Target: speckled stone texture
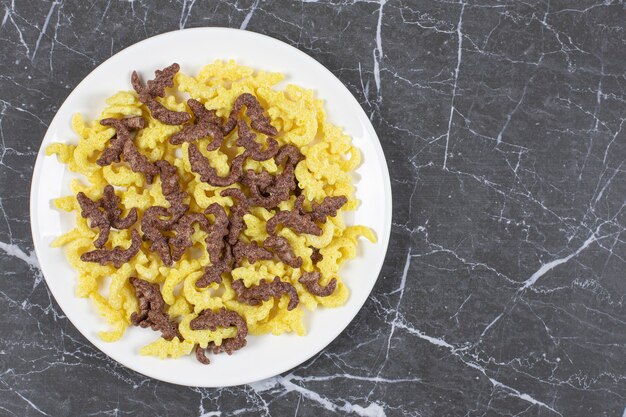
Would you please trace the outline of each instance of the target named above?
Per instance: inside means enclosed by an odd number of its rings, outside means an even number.
[[[341,1],[298,2],[276,1],[58,1],[2,0],[0,35],[0,255],[0,416],[169,416],[173,415],[374,416],[622,416],[626,403],[626,164],[626,10],[623,3],[578,1],[519,2]],[[315,57],[345,83],[371,117],[388,158],[394,197],[393,231],[386,262],[372,296],[347,330],[320,355],[288,373],[253,385],[224,389],[192,389],[161,383],[124,368],[95,349],[71,325],[51,297],[39,271],[29,231],[28,192],[35,155],[50,120],[66,96],[96,66],[127,45],[165,31],[198,26],[239,27],[273,36]]]

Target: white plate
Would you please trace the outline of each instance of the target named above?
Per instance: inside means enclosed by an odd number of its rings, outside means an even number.
[[[284,372],[302,363],[323,349],[341,333],[356,315],[368,297],[381,270],[389,240],[392,208],[389,173],[379,140],[365,113],[344,85],[324,67],[306,54],[278,40],[251,32],[221,28],[196,28],[162,34],[138,43],[118,53],[99,66],[82,81],[68,97],[54,118],[44,138],[36,161],[31,188],[31,224],[35,249],[48,286],[66,315],[81,333],[102,352],[131,369],[157,379],[181,385],[210,387],[229,386],[253,382]],[[120,342],[110,343],[101,341],[96,334],[107,327],[89,300],[76,298],[74,294],[76,273],[66,260],[62,249],[52,249],[49,245],[55,237],[71,229],[73,217],[54,209],[50,200],[70,193],[69,184],[72,174],[54,157],[45,157],[45,148],[52,142],[77,142],[69,122],[73,114],[80,111],[89,120],[97,117],[105,104],[104,100],[116,91],[130,89],[130,73],[135,69],[147,79],[156,70],[177,61],[186,74],[196,74],[199,68],[217,59],[234,59],[239,63],[259,70],[276,71],[286,74],[286,82],[312,89],[324,100],[330,122],[345,128],[363,153],[363,164],[358,168],[357,197],[362,201],[358,209],[349,219],[349,223],[369,226],[377,233],[378,243],[374,245],[361,238],[358,256],[340,271],[352,294],[344,307],[306,312],[307,335],[303,337],[292,335],[248,337],[248,346],[232,355],[212,355],[209,367],[199,364],[193,356],[172,360],[165,360],[138,355],[140,347],[156,339],[158,334],[148,329],[130,328]]]

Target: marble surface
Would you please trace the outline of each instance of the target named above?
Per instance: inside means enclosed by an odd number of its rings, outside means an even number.
[[[0,5],[0,241],[0,416],[20,416],[319,415],[398,416],[622,416],[626,405],[626,199],[626,55],[626,6],[607,2],[384,1],[163,1],[1,0]],[[67,320],[46,289],[32,246],[27,208],[32,165],[43,134],[63,99],[94,67],[124,47],[161,32],[196,26],[230,26],[260,32],[287,42],[319,60],[346,84],[373,121],[388,159],[394,195],[393,230],[386,263],[371,297],[350,327],[321,354],[290,372],[253,385],[224,389],[189,389],[152,380],[111,361],[87,342]]]

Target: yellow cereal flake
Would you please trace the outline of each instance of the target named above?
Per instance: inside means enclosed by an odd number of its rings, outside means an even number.
[[[223,298],[213,294],[213,289],[217,288],[219,284],[215,283],[206,288],[198,288],[196,285],[196,281],[202,277],[204,271],[198,271],[190,274],[185,278],[183,286],[183,293],[188,302],[194,306],[194,311],[197,313],[208,308],[211,309],[215,309],[223,307]]]
[[[264,170],[271,174],[276,174],[279,169],[275,162],[273,158],[265,161],[255,161],[251,159],[246,160],[244,164],[244,170],[252,170],[258,173]]]
[[[324,189],[325,184],[322,180],[315,178],[314,174],[310,171],[306,159],[297,165],[295,171],[295,175],[299,186],[303,191],[303,193],[308,200],[313,201],[321,201],[327,194]]]
[[[184,340],[182,342],[176,337],[171,340],[167,340],[160,338],[153,342],[141,348],[139,352],[141,355],[148,356],[156,356],[161,359],[172,358],[178,358],[182,356],[189,355],[192,351],[195,345],[192,341]]]
[[[350,158],[343,158],[339,159],[339,163],[341,168],[344,172],[348,173],[356,169],[361,163],[362,157],[361,153],[359,149],[353,146],[351,146],[349,150]]]
[[[53,143],[47,147],[45,152],[47,156],[57,155],[60,162],[66,164],[71,164],[73,156],[74,149],[75,151],[76,146],[59,143]]]
[[[351,138],[344,133],[343,129],[337,126],[333,125],[329,123],[323,123],[321,129],[323,136],[323,141],[330,145],[330,152],[337,155],[344,155],[350,149],[351,145]]]
[[[294,101],[288,98],[285,92],[277,91],[267,88],[258,88],[257,95],[270,105],[267,111],[272,119],[281,119],[290,128],[286,131],[283,127],[284,133],[280,138],[283,143],[290,143],[300,147],[307,145],[313,141],[317,133],[318,125],[316,114],[317,109],[311,106],[310,100],[299,99]]]
[[[328,277],[336,275],[342,263],[356,256],[356,241],[353,240],[346,237],[340,237],[333,240],[330,245],[319,250],[323,258],[316,266],[318,267],[323,277],[329,278]]]
[[[146,151],[157,148],[159,156],[164,154],[165,150],[165,143],[171,135],[181,130],[181,126],[175,126],[167,125],[155,119],[149,118],[146,128],[142,129],[135,137],[134,142],[141,151]],[[181,108],[181,106],[176,105],[171,107]],[[184,104],[182,107],[184,112]]]
[[[356,226],[352,226],[348,227],[343,231],[342,236],[346,237],[355,241],[358,237],[363,236],[372,243],[377,243],[377,238],[373,230],[367,227],[358,225]]]
[[[199,263],[195,261],[182,260],[176,268],[163,268],[162,271],[166,278],[162,287],[161,292],[165,302],[171,305],[174,301],[176,297],[174,292],[176,287],[187,278],[194,274],[192,278],[201,276],[202,272]],[[196,300],[196,296],[195,293],[193,299]],[[189,301],[193,303],[191,299],[187,299]]]
[[[321,225],[322,233],[320,236],[318,236],[307,234],[304,235],[306,239],[306,244],[319,249],[328,246],[332,240],[337,234],[336,232],[337,228],[332,221],[328,221]]]
[[[244,317],[249,328],[253,327],[258,323],[267,319],[276,303],[274,299],[270,299],[259,305],[253,306],[241,303],[235,300],[230,300],[225,302],[227,308],[231,310],[235,311]]]
[[[122,288],[120,292],[122,296],[123,302],[122,306],[126,319],[129,320],[133,313],[137,312],[139,303],[136,297],[134,289],[130,283],[131,282],[127,282]]]
[[[158,270],[164,265],[160,259],[154,259],[152,256],[149,261],[143,264],[139,262],[135,263],[135,269],[137,273],[142,279],[152,283],[158,282],[162,282],[164,279]],[[138,257],[144,254],[140,252]]]
[[[183,316],[191,313],[192,311],[191,306],[184,296],[178,296],[175,300],[170,306],[167,311],[170,317],[174,318]]]
[[[212,83],[216,85],[221,85],[225,82],[230,82],[251,77],[255,71],[252,68],[240,65],[239,65],[233,60],[225,61],[217,60],[212,63],[207,65],[201,69],[197,76],[198,81],[208,84]]]
[[[133,186],[141,187],[145,182],[144,175],[133,171],[128,166],[122,165],[112,165],[114,164],[103,167],[103,175],[108,183],[114,186],[126,187]]]
[[[338,182],[332,187],[325,187],[325,195],[336,196],[342,195],[348,197],[348,201],[341,210],[350,211],[355,210],[358,206],[359,202],[354,196],[354,186],[349,182]]]
[[[194,78],[180,72],[176,74],[175,79],[179,91],[188,93],[193,98],[203,103],[217,95],[216,88],[203,83],[195,78]]]
[[[54,200],[55,207],[61,210],[69,212],[81,209],[75,196],[64,196],[66,197],[61,197]]]
[[[125,317],[124,310],[116,310],[109,304],[103,296],[96,292],[90,294],[90,298],[95,305],[101,316],[104,317],[111,327],[111,330],[99,332],[100,338],[108,342],[118,341],[123,335],[129,324]]]
[[[246,261],[239,267],[234,269],[231,273],[233,280],[242,279],[246,287],[258,285],[263,280],[272,281],[276,276],[283,277],[286,273],[286,266],[281,262],[269,260],[263,260],[251,265]]]
[[[118,310],[121,309],[124,301],[122,293],[122,290],[127,283],[129,278],[134,275],[134,271],[131,264],[127,263],[117,270],[111,275],[111,282],[109,288],[109,295],[108,300],[111,307]]]
[[[124,207],[128,210],[134,207],[143,212],[148,208],[154,204],[151,196],[149,190],[134,186],[129,186],[126,191],[120,195],[121,202]]]
[[[244,235],[248,237],[251,240],[261,243],[268,237],[265,226],[267,219],[262,215],[265,214],[261,211],[252,211],[261,215],[258,216],[251,213],[246,214],[243,218],[246,228],[244,231]],[[271,213],[269,217],[271,218]]]
[[[161,181],[160,177],[157,177],[149,191],[149,194],[151,198],[153,206],[154,205],[169,207],[169,203],[165,197],[162,192]]]
[[[308,148],[306,152],[306,158],[307,166],[316,179],[324,179],[326,184],[332,185],[339,181],[348,181],[350,178],[348,172],[342,170],[341,163],[343,161],[341,158],[331,154],[328,150],[330,145],[325,142],[320,142]]]
[[[79,229],[74,229],[64,234],[59,236],[51,243],[51,247],[55,248],[64,246],[69,243],[80,238],[84,237],[84,236]]]
[[[121,91],[106,99],[106,105],[113,106],[124,105],[129,106],[133,106],[140,107],[141,105],[138,98],[136,93],[133,91]]]
[[[75,113],[72,118],[71,125],[75,133],[82,139],[87,138],[92,130],[86,125],[82,116],[80,113]]]
[[[77,284],[75,292],[76,296],[80,298],[87,298],[93,293],[97,291],[99,283],[98,281],[98,277],[91,274],[87,272],[80,272],[77,278]]]
[[[127,116],[142,116],[142,108],[135,92],[127,91],[120,91],[106,100],[107,107],[103,110],[101,118],[121,118]]]
[[[303,321],[304,312],[302,308],[298,307],[292,310],[287,310],[288,298],[289,297],[283,296],[275,308],[267,319],[250,326],[250,334],[255,335],[270,333],[274,335],[279,335],[288,332],[294,332],[300,336],[306,335],[306,330]]]

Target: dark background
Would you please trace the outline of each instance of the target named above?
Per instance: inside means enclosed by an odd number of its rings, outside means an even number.
[[[0,281],[0,416],[242,415],[479,416],[621,416],[626,405],[626,257],[625,228],[626,12],[624,4],[578,1],[521,2],[333,1],[305,2],[269,1],[0,1],[0,8]],[[197,26],[239,27],[273,36],[315,57],[345,83],[371,117],[386,153],[392,179],[394,212],[392,236],[385,266],[369,301],[348,329],[317,357],[286,374],[253,385],[224,389],[183,388],[152,380],[118,365],[90,345],[71,325],[48,293],[33,251],[27,206],[33,161],[48,124],[67,95],[94,67],[128,45],[162,32]]]

